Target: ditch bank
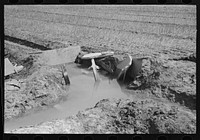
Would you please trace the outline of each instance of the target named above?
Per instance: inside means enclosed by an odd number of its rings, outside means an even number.
[[[143,68],[141,73],[133,83],[129,84],[127,88],[133,91],[150,93],[148,95],[153,96],[161,99],[165,99],[171,102],[181,104],[179,105],[184,106],[192,110],[196,110],[196,64],[197,63],[193,62],[193,58],[192,56],[192,60],[182,60],[182,58],[181,58],[177,60],[171,60],[165,55],[159,55],[161,56],[155,58],[151,58],[145,62],[143,62]],[[191,55],[195,57],[194,53],[189,56],[185,58],[190,58]],[[150,67],[148,66],[150,63]]]
[[[24,67],[20,72],[16,73],[10,75],[5,78],[4,95],[5,100],[4,111],[4,116],[5,120],[9,120],[13,118],[22,116],[34,110],[40,110],[58,102],[62,99],[66,99],[67,95],[68,85],[66,85],[63,77],[62,72],[61,66],[47,66],[40,64],[37,60],[40,58],[36,55],[30,55],[29,52],[37,52],[37,50],[20,45],[16,46],[16,44],[5,42],[5,57],[9,59],[14,66],[14,64],[21,65]],[[18,88],[13,89],[8,83],[14,79],[18,81]]]
[[[33,126],[29,126],[24,128],[21,128],[11,131],[11,133],[65,133],[63,134],[69,133],[82,134],[80,133],[93,134],[107,134],[111,133],[124,134],[124,133],[131,134],[149,134],[166,133],[170,134],[177,133],[188,133],[186,134],[196,133],[196,118],[194,115],[177,108],[172,105],[168,105],[150,100],[145,100],[133,101],[129,99],[125,100],[117,99],[105,99],[98,102],[95,106],[84,111],[79,112],[77,115],[68,117],[64,119],[60,119],[46,122]]]
[[[191,54],[186,57],[182,57],[174,59],[170,59],[167,55],[163,54],[158,54],[160,55],[148,57],[149,58],[142,61],[142,70],[135,80],[127,85],[125,90],[131,95],[129,100],[117,99],[113,100],[107,99],[101,101],[93,107],[79,113],[75,116],[68,117],[64,119],[50,121],[35,125],[9,131],[9,133],[135,133],[139,134],[152,133],[196,133],[196,61],[196,54]],[[66,100],[67,96],[68,85],[65,85],[60,66],[43,66],[38,61],[38,56],[27,54],[31,51],[36,53],[38,50],[30,48],[25,48],[20,51],[19,50],[22,46],[18,48],[12,44],[6,43],[5,46],[5,56],[9,58],[11,62],[23,65],[25,68],[17,74],[8,77],[20,80],[20,89],[15,91],[9,91],[5,89],[5,111],[4,115],[6,120],[7,120],[27,114],[33,110],[41,110],[59,102],[63,99]],[[99,52],[103,50],[95,48],[81,47],[82,51],[91,52]],[[122,58],[125,53],[116,51],[117,56]],[[153,108],[154,111],[144,114],[147,110],[151,110]],[[134,104],[133,108],[128,104]],[[140,103],[135,101],[136,100],[142,101]],[[119,104],[124,104],[123,106],[119,106]],[[125,113],[122,113],[123,111],[125,107]],[[132,113],[127,114],[127,112],[133,112]],[[97,123],[99,127],[95,127]],[[141,94],[143,98],[140,98]],[[159,111],[155,111],[156,108]]]

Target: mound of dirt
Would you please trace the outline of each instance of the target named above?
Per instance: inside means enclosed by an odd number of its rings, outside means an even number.
[[[6,50],[4,55],[11,61],[11,63],[19,65],[23,65],[24,68],[19,72],[9,75],[5,80],[4,94],[5,100],[4,99],[5,104],[4,109],[5,111],[4,116],[5,120],[7,120],[27,114],[33,110],[45,108],[59,101],[66,99],[67,95],[68,87],[65,82],[63,77],[61,65],[55,66],[44,66],[37,62],[39,56],[33,55],[29,55],[30,49],[22,49],[22,51],[18,51],[18,48],[9,44],[5,44],[5,50]],[[18,88],[14,88],[6,86],[8,82],[13,79],[19,82]]]
[[[21,128],[11,131],[11,133],[73,133],[95,133],[99,134],[108,133],[114,133],[121,134],[125,133],[130,134],[144,134],[167,133],[179,133],[187,133],[189,134],[196,133],[196,118],[194,115],[177,108],[171,105],[166,105],[162,103],[156,102],[152,100],[142,100],[138,101],[115,99],[111,100],[105,99],[97,103],[94,107],[78,113],[76,116],[67,117],[67,118],[42,123],[34,126],[30,126],[25,128]]]
[[[164,55],[160,55],[160,57],[152,58],[144,60],[143,63],[141,74],[137,77],[136,81],[133,81],[127,88],[138,92],[148,92],[149,94],[158,98],[163,98],[171,101],[171,102],[180,104],[189,108],[192,110],[197,110],[195,109],[196,103],[196,63],[190,61],[178,60],[171,60],[165,56]]]
[[[57,101],[62,99],[62,98],[67,96],[67,92],[66,91],[68,90],[67,86],[66,86],[60,70],[57,68],[46,67],[42,67],[36,71],[25,80],[20,80],[20,89],[16,90],[6,90],[5,88],[5,119],[10,119],[14,117],[20,116],[26,112],[31,109],[34,109],[38,107],[46,107],[52,104],[57,102]]]

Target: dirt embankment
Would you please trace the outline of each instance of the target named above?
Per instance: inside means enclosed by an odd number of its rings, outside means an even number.
[[[144,99],[137,98],[138,102],[133,99],[127,100],[104,100],[99,102],[95,107],[79,113],[75,116],[69,117],[65,119],[46,122],[34,126],[13,130],[12,133],[108,133],[196,133],[196,51],[196,14],[195,7],[153,7],[135,7],[135,9],[128,7],[109,8],[107,7],[89,7],[85,8],[69,7],[36,7],[32,6],[28,7],[11,7],[5,8],[5,35],[29,41],[47,48],[53,48],[66,47],[59,44],[64,42],[68,45],[79,44],[84,51],[93,52],[112,50],[119,56],[123,57],[125,53],[129,53],[134,57],[140,57],[147,56],[150,58],[143,61],[142,72],[137,78],[136,81],[127,86],[127,91],[134,95],[143,95]],[[55,80],[53,84],[59,82]],[[102,14],[106,12],[110,14]],[[44,92],[48,92],[47,88]]]
[[[33,53],[40,50],[28,48],[28,47],[11,43],[5,42],[5,55],[11,62],[11,63],[24,66],[23,70],[16,74],[9,75],[9,78],[5,80],[5,101],[4,99],[5,104],[4,109],[5,113],[4,114],[5,120],[8,120],[26,114],[34,109],[45,108],[67,97],[67,92],[68,87],[65,83],[62,75],[61,66],[48,66],[42,65],[37,61],[38,57],[35,55],[30,55],[29,53]],[[19,89],[12,90],[7,84],[11,79],[15,79],[19,81]]]
[[[99,134],[106,133],[117,133],[121,134],[125,133],[132,134],[145,134],[168,133],[170,134],[175,133],[188,133],[188,134],[196,132],[196,117],[192,114],[190,114],[181,109],[179,109],[175,106],[165,104],[156,102],[152,100],[139,101],[123,100],[110,100],[106,99],[97,103],[94,108],[88,109],[84,111],[80,112],[75,116],[68,117],[64,119],[51,121],[42,123],[37,125],[24,128],[17,129],[12,131],[12,133],[95,133]]]

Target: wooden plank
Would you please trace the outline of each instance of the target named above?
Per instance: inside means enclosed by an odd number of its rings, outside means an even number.
[[[45,51],[40,55],[41,57],[41,61],[47,65],[55,65],[67,63],[74,62],[75,60],[75,59],[79,53],[81,51],[80,46],[70,46],[70,47],[58,49]]]

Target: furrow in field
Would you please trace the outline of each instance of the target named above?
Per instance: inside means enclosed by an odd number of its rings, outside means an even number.
[[[33,12],[47,14],[51,14],[69,16],[76,16],[89,18],[93,18],[103,20],[115,20],[120,21],[118,20],[128,21],[149,23],[164,24],[186,25],[196,25],[196,15],[193,15],[193,17],[191,17],[188,15],[180,15],[176,17],[171,16],[173,17],[159,16],[155,14],[157,13],[151,13],[148,15],[135,14],[128,15],[130,14],[114,12],[115,13],[109,13],[94,11],[87,11],[89,10],[83,11],[71,11],[64,9],[63,11],[54,9],[56,10],[51,11],[51,9],[49,10],[24,10],[22,9],[18,10],[13,9],[13,10],[6,11],[4,12],[10,15],[10,14],[24,12]],[[174,15],[176,15],[175,13]]]
[[[23,18],[30,19],[43,20],[51,22],[55,22],[70,24],[76,24],[81,26],[82,25],[99,28],[105,28],[109,29],[118,30],[141,33],[150,34],[154,34],[171,36],[181,38],[195,39],[196,35],[196,26],[182,25],[167,24],[155,23],[138,22],[118,20],[103,20],[90,17],[91,18],[85,17],[76,16],[68,15],[64,15],[50,14],[50,15],[43,13],[39,13],[35,12],[37,13],[18,13],[18,15],[12,15],[14,16],[9,15],[8,17],[17,18]]]
[[[74,42],[78,44],[93,47],[97,47],[95,46],[101,47],[105,45],[108,46],[108,49],[120,50],[122,49],[133,54],[144,53],[147,55],[149,54],[161,52],[167,48],[169,49],[170,47],[181,48],[186,51],[194,51],[196,45],[194,41],[186,39],[179,39],[163,36],[144,34],[137,34],[129,32],[125,32],[121,31],[104,29],[87,27],[88,26],[81,26],[73,25],[58,23],[42,21],[30,19],[23,19],[9,18],[5,21],[6,25],[5,34],[12,36],[14,35],[15,37],[33,41],[36,37],[35,41],[38,42],[37,39],[39,39],[42,44],[44,42],[41,40],[48,40],[47,43],[51,40],[54,41],[69,41]],[[11,23],[15,22],[15,26]]]
[[[48,11],[65,13],[66,11],[81,12],[87,12],[89,11],[93,13],[97,12],[99,13],[126,14],[145,15],[152,16],[159,15],[167,17],[178,17],[182,16],[185,18],[192,17],[196,17],[196,7],[194,6],[182,6],[184,5],[178,6],[176,4],[175,8],[173,5],[166,6],[168,5],[162,6],[138,6],[140,5],[134,6],[135,5],[129,6],[121,6],[113,5],[115,6],[108,5],[110,6],[102,5],[96,5],[91,6],[87,5],[83,6],[77,5],[69,5],[65,6],[61,5],[52,5],[54,6],[48,5],[44,5],[40,6],[38,5],[36,6],[32,5],[28,5],[24,6],[23,5],[19,6],[7,6],[6,8],[10,10],[13,9],[28,10],[32,9],[33,10],[37,10]]]

